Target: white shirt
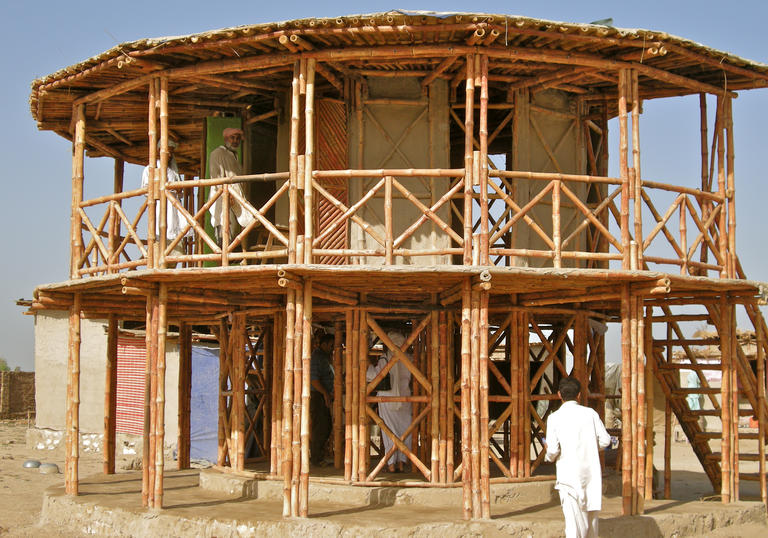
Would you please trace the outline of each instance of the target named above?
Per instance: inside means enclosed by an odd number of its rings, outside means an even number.
[[[171,240],[176,238],[187,224],[187,221],[180,211],[168,201],[166,208],[166,239]],[[170,161],[167,167],[166,184],[182,181],[177,171],[173,163]],[[146,188],[149,183],[149,173],[150,169],[148,165],[143,169],[141,187]],[[159,236],[159,232],[160,222],[159,223],[160,208],[159,204],[156,204],[156,236]],[[171,193],[178,199],[181,197],[182,191],[175,190]],[[187,232],[186,237],[194,235],[191,229]],[[159,171],[160,166],[160,162],[158,159],[156,167]]]
[[[558,410],[551,414],[547,421],[547,440],[546,461],[556,461],[556,484],[555,488],[574,497],[584,511],[595,511],[601,509],[602,491],[601,469],[598,449],[607,447],[610,443],[610,437],[598,415],[593,409],[579,405],[576,401],[565,401]]]
[[[214,149],[209,156],[209,170],[211,178],[224,178],[242,175],[242,169],[235,152],[222,145]],[[236,219],[240,226],[244,227],[251,223],[254,219],[253,215],[248,211],[244,211],[240,204],[231,199],[230,204],[230,212]],[[223,206],[221,196],[213,204],[210,209],[211,215],[211,222],[213,226],[220,226],[222,222],[222,210]],[[229,189],[234,191],[246,200],[241,183],[234,183],[229,185]],[[221,188],[220,186],[212,186],[210,190],[209,199],[215,195]]]

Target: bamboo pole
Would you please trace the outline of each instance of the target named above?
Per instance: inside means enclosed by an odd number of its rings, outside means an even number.
[[[630,183],[628,160],[627,101],[629,71],[622,68],[619,72],[619,96],[618,100],[619,118],[619,164],[620,176],[622,180],[621,195],[620,223],[622,251],[622,269],[626,270],[630,269],[630,248],[629,215]]]
[[[394,242],[393,233],[393,214],[392,191],[392,184],[393,180],[392,176],[385,176],[385,197],[384,202],[385,224],[385,265],[391,265],[394,263],[393,252],[393,246]]]
[[[290,149],[289,164],[290,176],[289,199],[289,229],[288,264],[297,263],[296,249],[298,232],[298,190],[299,180],[298,159],[300,116],[300,86],[299,82],[300,62],[295,61],[293,70],[291,104],[290,139]],[[292,324],[295,320],[288,319],[287,324]],[[284,415],[285,419],[291,415]]]
[[[116,422],[116,415],[118,340],[118,322],[116,314],[110,314],[108,320],[106,370],[105,388],[104,421],[103,462],[103,473],[108,474],[115,474]]]
[[[632,446],[633,442],[631,420],[631,396],[632,392],[631,381],[632,364],[631,345],[631,298],[629,284],[622,284],[621,314],[621,341],[622,363],[622,397],[621,401],[622,409],[622,515],[634,515],[632,500]]]
[[[305,126],[304,191],[304,263],[311,264],[313,259],[312,245],[314,234],[314,221],[315,217],[312,181],[312,173],[314,166],[314,131],[315,127],[314,112],[315,78],[315,70],[316,60],[309,58],[306,62]]]
[[[165,268],[165,254],[167,239],[167,200],[166,193],[167,171],[169,162],[168,141],[169,118],[168,115],[168,77],[161,77],[159,80],[159,108],[160,130],[160,166],[157,172],[157,180],[159,208],[159,218],[157,240],[159,242],[158,255],[156,262],[156,267]],[[150,230],[150,233],[155,233],[155,230]]]
[[[653,308],[649,306],[646,310],[644,326],[645,330],[644,334],[645,378],[646,430],[645,429],[646,452],[645,477],[645,500],[652,500],[654,492],[653,487],[655,432],[654,427],[655,401],[656,395],[654,391],[653,375],[653,363],[654,359],[653,350],[653,336],[652,332],[653,314]]]
[[[439,400],[438,421],[439,425],[438,468],[438,482],[443,484],[447,483],[447,461],[448,413],[450,409],[448,402],[448,397],[449,393],[448,386],[448,355],[447,316],[445,310],[438,313],[438,365],[439,371],[438,377],[439,389]]]
[[[118,262],[119,256],[114,256],[118,245],[118,239],[120,235],[121,223],[114,205],[120,206],[122,203],[122,199],[117,199],[110,204],[110,210],[109,239],[108,248],[110,255],[109,259],[105,260],[108,265],[112,265]],[[124,168],[125,161],[118,158],[114,160],[113,191],[117,195],[123,192]],[[117,272],[113,269],[108,272]]]
[[[355,327],[355,320],[357,316],[357,312],[352,310],[345,311],[345,339],[344,362],[344,384],[345,386],[344,395],[344,477],[345,481],[351,481],[352,479],[353,426],[353,413],[352,390],[353,383],[352,368],[353,344],[353,335]]]
[[[638,393],[638,341],[637,337],[638,331],[637,308],[638,298],[634,295],[630,295],[630,361],[631,367],[630,372],[630,419],[629,426],[632,430],[631,459],[631,483],[632,515],[637,514],[639,509],[638,500],[638,454],[640,441],[638,437],[639,408]],[[622,391],[622,398],[624,394]]]
[[[70,263],[70,279],[78,278],[79,261],[82,256],[83,247],[82,230],[82,219],[78,208],[83,199],[84,166],[86,126],[85,109],[84,105],[76,105],[73,110],[75,129],[73,136],[72,184],[70,243],[71,252]]]
[[[529,352],[529,314],[525,311],[521,311],[520,336],[520,349],[519,354],[522,365],[520,376],[523,389],[521,403],[522,437],[521,435],[522,476],[527,477],[531,477],[531,418],[529,409],[531,400],[531,394],[533,387],[531,383]]]
[[[152,310],[153,302],[151,294],[146,297],[145,309],[145,347],[144,398],[143,421],[142,456],[142,506],[148,507],[149,492],[150,432],[150,412],[151,404],[150,400],[151,388],[151,362],[150,358],[151,344],[151,334]]]
[[[164,452],[165,426],[165,392],[166,358],[167,316],[167,306],[168,294],[167,284],[160,282],[158,293],[157,352],[157,386],[155,404],[156,424],[155,454],[154,463],[155,467],[154,500],[154,508],[158,509],[163,507]]]
[[[148,414],[149,426],[149,452],[147,457],[148,475],[147,491],[149,508],[154,508],[155,504],[156,458],[157,436],[157,409],[156,405],[157,393],[157,372],[158,350],[159,308],[159,299],[156,292],[147,296],[151,301],[151,321],[147,328],[149,336],[149,345],[147,351],[147,356],[149,364],[150,379],[149,384]]]
[[[726,163],[727,167],[728,223],[728,247],[729,255],[727,259],[728,275],[729,278],[737,278],[736,273],[736,217],[735,202],[734,145],[732,103],[733,99],[729,96],[725,102],[725,106],[727,145],[727,159]]]
[[[463,265],[472,265],[472,211],[474,191],[473,162],[474,106],[474,55],[469,54],[466,58],[466,101],[464,130],[465,134],[464,147],[464,201],[463,214],[464,242]]]
[[[293,408],[292,412],[293,434],[291,450],[292,454],[291,499],[291,515],[295,517],[299,516],[300,504],[301,458],[301,413],[302,407],[303,374],[304,370],[302,352],[304,340],[304,296],[303,287],[296,291],[295,338],[294,345]],[[297,259],[303,259],[303,236],[299,236],[297,243]]]
[[[244,314],[236,313],[232,319],[232,326],[230,334],[231,350],[231,367],[232,401],[230,416],[230,435],[233,451],[230,455],[230,463],[233,470],[244,471],[245,445],[244,427],[245,423],[245,380],[246,350],[245,334],[246,330]]]
[[[644,514],[644,509],[646,474],[646,439],[647,413],[645,388],[646,382],[645,374],[646,366],[644,362],[645,354],[645,343],[646,339],[645,320],[643,316],[643,304],[642,297],[638,297],[635,315],[637,319],[637,352],[636,356],[637,398],[637,420],[636,424],[637,440],[636,444],[637,448],[636,474],[637,478],[637,501],[637,514]]]
[[[724,137],[725,123],[725,97],[719,96],[717,101],[715,135],[717,142],[717,164],[718,186],[718,194],[724,201],[727,195],[726,186],[726,178],[724,154],[725,136]],[[721,277],[724,278],[728,277],[727,265],[728,251],[727,217],[726,212],[721,210],[718,216],[718,231],[720,256],[723,261],[721,272]]]
[[[636,256],[632,263],[639,268],[643,267],[643,259],[642,200],[642,181],[640,155],[640,136],[639,123],[641,103],[639,94],[638,75],[637,70],[630,70],[630,78],[632,102],[631,116],[632,118],[632,148],[634,179],[633,183],[634,211],[634,237],[638,244]]]
[[[223,467],[227,461],[227,451],[228,441],[226,436],[225,425],[227,421],[226,413],[227,405],[225,391],[227,390],[229,369],[228,342],[228,331],[226,319],[223,318],[219,320],[219,324],[217,337],[219,345],[219,389],[218,422],[218,441],[217,464]]]
[[[308,514],[308,509],[310,458],[310,403],[311,393],[310,368],[312,348],[312,280],[307,277],[304,281],[303,297],[304,301],[302,323],[303,323],[302,348],[301,427],[301,468],[299,498],[299,516],[306,518]]]
[[[191,429],[190,416],[191,411],[192,349],[192,333],[191,326],[185,322],[181,322],[179,326],[179,366],[178,389],[178,438],[177,442],[178,454],[177,464],[179,470],[190,468]]]
[[[72,305],[69,311],[69,334],[67,375],[68,379],[66,410],[66,450],[65,473],[65,491],[68,495],[77,496],[79,492],[79,476],[78,472],[79,460],[79,420],[80,384],[81,310],[81,293],[74,293]]]
[[[283,395],[283,404],[282,419],[283,423],[282,438],[282,465],[283,487],[283,516],[288,517],[292,515],[291,506],[291,481],[293,464],[292,453],[293,421],[293,395],[295,320],[295,293],[294,289],[288,289],[286,301],[286,321]]]
[[[480,486],[481,508],[480,514],[483,519],[490,519],[490,478],[489,459],[490,455],[488,423],[489,423],[488,408],[489,393],[488,376],[489,350],[489,326],[488,313],[489,291],[484,291],[478,292],[479,299],[479,393],[480,435],[479,439],[480,449]]]
[[[351,346],[349,350],[351,367],[351,380],[348,385],[350,389],[351,413],[352,420],[350,426],[352,431],[351,462],[351,480],[357,480],[359,476],[359,457],[360,451],[359,447],[360,441],[359,437],[360,405],[359,374],[360,363],[359,362],[359,334],[362,315],[362,310],[355,310],[352,327]]]
[[[368,319],[370,315],[366,311],[361,311],[361,316],[358,328],[359,332],[358,339],[358,388],[359,394],[358,399],[359,409],[358,413],[359,427],[358,439],[359,443],[358,467],[358,480],[365,480],[370,459],[370,436],[368,426],[368,406],[366,400],[366,375],[369,349],[368,344],[368,328],[369,324]]]
[[[461,438],[462,460],[463,516],[464,520],[472,518],[473,513],[471,445],[471,421],[470,417],[471,373],[471,284],[470,278],[465,278],[463,282],[462,297],[461,340]]]
[[[732,407],[730,403],[731,397],[731,363],[732,359],[731,352],[732,348],[731,343],[732,335],[730,309],[726,295],[722,295],[719,300],[721,351],[721,414],[722,429],[721,446],[721,499],[724,504],[731,502],[732,463],[731,458],[731,413]]]
[[[439,313],[433,310],[430,315],[429,336],[429,348],[428,359],[430,362],[431,385],[430,406],[430,423],[431,452],[430,456],[431,466],[431,481],[437,484],[440,480],[440,374],[439,356],[440,340]]]
[[[520,402],[522,392],[526,388],[521,382],[520,373],[521,367],[520,360],[520,330],[521,316],[520,311],[512,310],[511,315],[510,326],[507,332],[507,345],[509,349],[510,372],[511,402],[513,411],[510,416],[510,433],[509,466],[511,475],[516,478],[521,475],[520,461],[521,439],[520,424],[522,415]]]
[[[455,441],[454,437],[455,399],[455,374],[455,361],[454,314],[450,312],[447,315],[447,341],[446,368],[447,372],[446,383],[447,395],[446,393],[447,403],[446,411],[447,419],[446,426],[447,430],[446,453],[446,482],[450,483],[454,483],[454,451]]]
[[[147,254],[147,268],[150,269],[156,268],[157,264],[155,253],[156,229],[157,229],[156,218],[156,200],[157,192],[156,188],[157,180],[157,142],[158,140],[157,127],[158,87],[156,78],[150,78],[148,86],[148,152],[149,179],[147,187],[147,224],[148,224],[146,240]]]
[[[470,370],[471,374],[470,381],[471,442],[472,490],[472,515],[474,519],[481,518],[480,455],[480,417],[479,384],[480,326],[480,307],[479,292],[472,290],[471,295],[471,355]]]
[[[343,399],[343,391],[344,371],[342,368],[342,353],[343,355],[342,340],[344,323],[337,319],[334,323],[334,351],[333,355],[334,385],[333,414],[332,420],[333,436],[334,468],[338,470],[342,468],[344,457],[342,445],[344,433],[342,429]]]
[[[274,476],[281,475],[283,454],[282,449],[282,433],[283,429],[282,416],[282,403],[281,398],[284,385],[284,328],[285,324],[284,311],[274,313],[272,331],[272,341],[273,377],[271,381],[272,405],[272,416],[270,438],[270,474]]]
[[[488,55],[474,56],[479,59],[480,70],[476,75],[480,77],[479,146],[480,144],[479,165],[480,211],[480,235],[479,239],[480,257],[480,265],[490,265],[489,250],[489,233],[488,228],[489,214],[488,191],[488,101]]]

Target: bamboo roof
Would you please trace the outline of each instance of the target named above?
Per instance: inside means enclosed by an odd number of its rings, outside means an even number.
[[[365,76],[433,76],[450,80],[460,90],[465,54],[481,51],[490,56],[490,100],[505,101],[508,90],[526,87],[537,89],[555,88],[583,96],[588,101],[607,104],[610,114],[615,113],[617,70],[626,66],[638,70],[641,98],[646,99],[702,92],[717,93],[768,86],[768,66],[662,32],[587,24],[565,23],[508,15],[390,11],[386,13],[295,20],[235,27],[182,36],[145,39],[124,43],[86,60],[34,81],[30,98],[31,112],[40,129],[52,130],[69,139],[73,103],[88,103],[88,147],[90,156],[108,155],[142,165],[146,160],[147,82],[159,74],[169,77],[171,136],[181,143],[176,155],[182,169],[197,172],[203,117],[231,112],[254,118],[275,110],[275,99],[289,89],[294,61],[301,55],[318,59],[318,96],[344,99],[344,79]],[[274,125],[274,115],[263,120]]]

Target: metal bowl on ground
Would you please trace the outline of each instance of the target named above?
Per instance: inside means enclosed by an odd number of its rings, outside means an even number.
[[[23,464],[23,468],[39,468],[41,464],[41,462],[37,460],[35,460],[29,459],[31,460],[26,460]]]
[[[53,463],[41,463],[39,469],[41,474],[59,474],[59,469],[57,464]]]

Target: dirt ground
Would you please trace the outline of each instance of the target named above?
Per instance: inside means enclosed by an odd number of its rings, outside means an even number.
[[[82,536],[63,529],[42,528],[38,525],[44,490],[52,486],[63,485],[63,474],[42,474],[36,469],[25,469],[22,464],[29,459],[58,464],[60,471],[64,466],[64,448],[47,451],[34,450],[26,447],[27,420],[19,421],[0,421],[0,536],[26,537],[49,536],[64,538]],[[687,443],[682,442],[673,444],[672,455],[673,466],[672,485],[672,497],[681,500],[700,499],[714,495],[712,489],[697,460]],[[720,538],[734,536],[751,537],[762,537],[768,533],[768,526],[752,524],[722,529],[709,535]],[[101,471],[101,454],[81,453],[80,462],[80,476],[93,475]],[[755,483],[742,484],[742,500],[758,500],[760,487]],[[661,468],[663,460],[658,451],[654,458],[657,467]],[[118,462],[118,470],[123,462]],[[752,470],[744,467],[744,472]]]

